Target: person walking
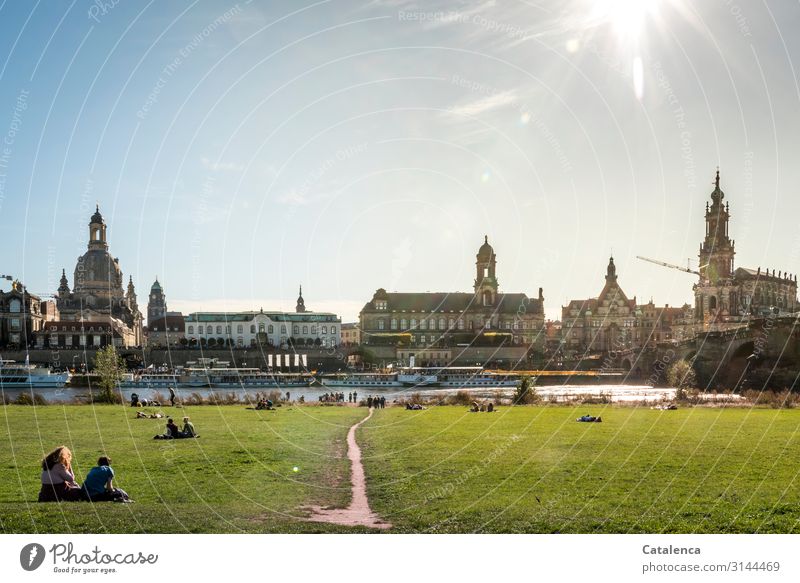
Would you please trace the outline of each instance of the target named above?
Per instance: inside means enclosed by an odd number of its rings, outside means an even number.
[[[367,397],[367,404],[368,408],[372,408],[373,406],[373,399],[371,395]]]
[[[386,399],[385,396],[381,396],[380,399],[380,408],[385,408]]]
[[[171,385],[169,388],[171,406],[175,406],[176,393],[173,387]]]
[[[357,400],[357,393],[355,390],[353,393],[353,402],[355,403],[359,402]]]

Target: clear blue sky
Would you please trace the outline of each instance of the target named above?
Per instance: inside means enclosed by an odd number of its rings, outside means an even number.
[[[117,2],[7,0],[0,5],[0,226],[4,237],[0,273],[14,274],[36,292],[55,291],[62,266],[70,276],[86,243],[88,219],[97,200],[109,225],[111,251],[137,285],[142,303],[156,274],[163,283],[171,309],[292,308],[301,282],[309,309],[336,311],[351,321],[377,287],[400,291],[463,291],[471,289],[476,251],[487,233],[497,253],[501,289],[535,295],[543,286],[548,317],[557,317],[567,300],[598,295],[612,248],[623,288],[631,296],[673,305],[691,302],[693,277],[635,260],[637,254],[694,266],[703,232],[703,211],[718,163],[731,210],[738,265],[800,271],[799,95],[795,61],[800,53],[800,6],[796,3],[699,2],[614,0],[458,2],[365,1]]]

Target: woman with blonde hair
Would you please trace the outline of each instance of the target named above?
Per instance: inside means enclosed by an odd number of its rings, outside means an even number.
[[[65,446],[59,446],[47,455],[42,462],[41,489],[38,498],[39,502],[64,501],[77,501],[83,499],[82,489],[76,482],[71,466],[72,452]]]

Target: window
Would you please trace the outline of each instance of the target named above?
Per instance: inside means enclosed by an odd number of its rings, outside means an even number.
[[[322,326],[321,329],[321,333],[324,335],[328,334],[327,333],[327,326]]]
[[[375,304],[377,310],[386,310],[387,308],[387,302],[384,300],[377,300]]]
[[[244,341],[243,337],[238,337],[236,342],[238,347],[243,347],[244,343]],[[241,329],[241,326],[240,327]]]
[[[312,325],[311,328],[311,333],[312,335],[316,335],[317,333],[317,327],[314,325]]]
[[[385,323],[384,319],[380,319],[377,321],[378,325],[378,329],[380,330],[384,330],[385,328]]]
[[[281,325],[281,334],[285,335],[287,332],[287,326],[284,324],[285,325]]]
[[[458,325],[458,330],[464,330],[464,322],[462,318],[459,318],[458,320],[457,327]]]
[[[20,321],[18,318],[15,318],[11,319],[11,328],[14,329],[19,329],[20,327]]]
[[[445,327],[446,323],[445,318],[439,318],[439,330],[445,330]]]
[[[406,330],[407,328],[407,321],[404,317],[400,322],[400,329],[402,330]]]
[[[251,334],[255,334],[256,332],[256,327],[254,324],[250,326],[250,332]]]
[[[265,324],[263,323],[259,323],[258,325],[258,329],[259,333],[264,333],[265,331]]]
[[[393,318],[391,320],[390,326],[391,330],[396,330],[398,325],[398,323],[397,319]]]
[[[230,335],[231,333],[231,327],[230,325],[226,325],[225,330],[226,335]]]
[[[424,319],[420,321],[420,329],[422,330],[426,330],[427,328],[427,321]]]
[[[301,333],[305,334],[303,335],[308,334],[308,326],[306,325],[304,325],[302,330],[304,331]]]
[[[222,325],[217,325],[216,328],[216,333],[218,334],[222,334]]]
[[[293,328],[293,334],[298,335],[299,335],[300,331],[300,327],[298,325],[294,325]]]
[[[424,345],[426,342],[426,337],[425,335],[421,335],[420,338],[420,343]]]
[[[243,324],[242,326],[241,324],[237,326],[237,332],[238,334],[242,334],[243,332]]]
[[[416,329],[417,327],[417,320],[413,318],[410,321],[410,325],[411,329]]]
[[[21,301],[15,298],[9,302],[9,311],[13,313],[19,313],[21,310]]]
[[[273,325],[269,325],[268,328],[268,333],[271,334],[274,332],[274,328]]]
[[[209,324],[206,328],[206,333],[210,335],[211,334],[213,333],[213,327],[210,325]]]
[[[448,329],[452,329],[451,330],[455,327],[455,321],[453,318],[449,318],[448,325]]]
[[[330,330],[331,334],[336,334],[336,326],[331,326]]]

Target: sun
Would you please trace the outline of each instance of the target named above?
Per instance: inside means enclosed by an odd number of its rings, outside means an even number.
[[[607,24],[613,28],[620,41],[637,43],[644,31],[647,20],[657,12],[659,0],[593,0],[592,11],[592,19],[598,24]]]

